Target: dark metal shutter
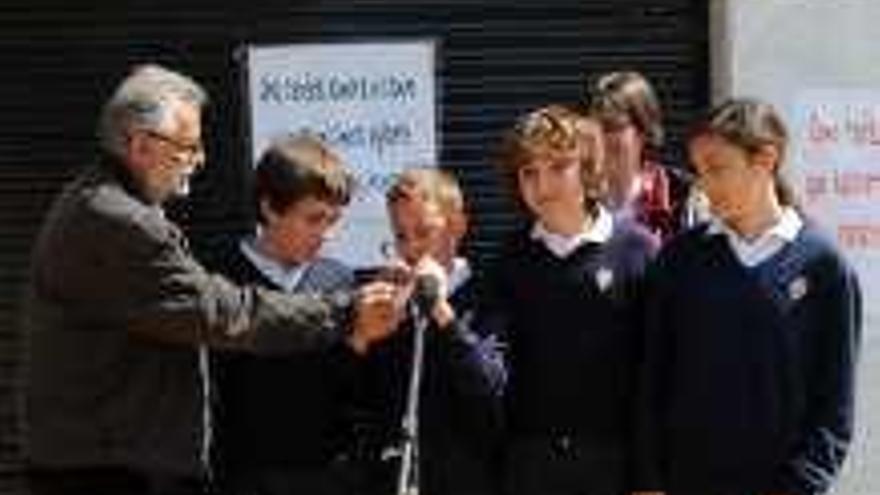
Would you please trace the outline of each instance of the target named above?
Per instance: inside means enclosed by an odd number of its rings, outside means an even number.
[[[708,4],[700,0],[546,0],[539,1],[463,0],[408,2],[397,0],[264,1],[260,2],[134,1],[87,5],[36,0],[6,0],[0,7],[0,124],[0,359],[0,493],[21,493],[22,428],[20,410],[23,378],[19,372],[21,341],[15,320],[33,238],[53,194],[93,153],[93,127],[100,104],[131,63],[154,61],[188,72],[206,85],[213,99],[205,128],[210,157],[209,170],[196,185],[194,200],[174,210],[196,240],[224,231],[242,231],[248,221],[243,135],[245,131],[236,48],[245,43],[282,43],[434,37],[439,43],[441,164],[455,171],[464,184],[474,219],[468,250],[479,264],[491,256],[492,248],[518,219],[488,159],[501,133],[519,113],[549,102],[572,102],[579,97],[584,74],[626,68],[642,71],[656,84],[665,107],[669,135],[666,163],[680,163],[679,141],[685,124],[707,102]]]

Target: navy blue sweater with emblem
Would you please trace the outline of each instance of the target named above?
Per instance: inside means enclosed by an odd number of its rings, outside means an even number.
[[[751,493],[819,494],[826,490],[844,458],[852,431],[854,367],[860,332],[860,293],[855,276],[838,252],[808,223],[795,239],[767,260],[750,269],[741,264],[724,236],[711,234],[702,227],[678,237],[662,251],[649,276],[645,365],[642,386],[638,443],[640,488],[662,489],[673,494],[715,493],[720,495]]]
[[[540,242],[523,235],[511,245],[494,280],[495,293],[501,296],[496,306],[506,313],[510,368],[510,378],[506,394],[509,428],[515,434],[540,434],[562,429],[613,439],[626,434],[635,359],[637,355],[637,296],[643,272],[654,250],[654,243],[643,230],[635,229],[630,223],[615,224],[611,238],[604,243],[587,242],[565,258],[557,258]]]
[[[509,382],[505,395],[507,433],[510,443],[525,438],[569,437],[599,452],[614,451],[613,455],[600,454],[605,460],[613,458],[613,485],[623,489],[621,476],[627,462],[635,369],[638,356],[638,299],[644,271],[656,248],[656,242],[647,231],[629,222],[615,222],[610,238],[603,243],[587,242],[564,258],[557,257],[540,241],[523,232],[509,245],[493,275],[493,311],[502,313],[508,348]]]

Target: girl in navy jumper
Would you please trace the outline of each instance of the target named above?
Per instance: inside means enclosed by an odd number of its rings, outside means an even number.
[[[733,100],[714,109],[689,141],[689,152],[701,187],[709,199],[714,218],[710,224],[685,233],[663,249],[649,277],[646,346],[639,440],[639,487],[676,495],[817,494],[826,492],[844,459],[852,432],[854,370],[860,331],[860,294],[855,275],[836,249],[791,206],[791,198],[778,175],[787,140],[784,124],[770,105],[752,100]]]
[[[644,268],[657,246],[652,234],[634,222],[619,222],[601,205],[605,194],[602,130],[597,122],[559,106],[550,106],[535,111],[520,119],[504,140],[499,164],[509,177],[533,222],[508,245],[493,276],[494,312],[503,316],[509,355],[509,385],[504,396],[507,421],[505,485],[509,494],[572,495],[612,495],[626,492],[631,405],[637,344],[636,321],[636,296]]]

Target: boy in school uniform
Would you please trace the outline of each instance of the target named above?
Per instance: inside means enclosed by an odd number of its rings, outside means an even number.
[[[399,265],[413,274],[435,276],[440,282],[438,300],[423,318],[427,318],[419,419],[417,479],[419,493],[426,495],[480,495],[494,493],[494,464],[500,424],[500,396],[505,377],[504,367],[492,336],[482,327],[476,314],[476,290],[467,260],[458,255],[459,245],[468,227],[462,190],[450,174],[434,168],[417,168],[404,171],[387,192],[386,199]],[[391,493],[398,474],[400,457],[388,456],[399,443],[400,420],[403,414],[412,362],[414,320],[404,320],[393,337],[376,346],[363,360],[362,368],[365,378],[362,387],[372,438],[386,455],[373,464],[374,481],[369,493],[382,494]]]
[[[647,294],[645,359],[639,403],[641,421],[638,431],[638,488],[649,492],[676,495],[718,494],[803,495],[826,493],[844,460],[852,435],[854,378],[861,323],[861,296],[856,276],[837,249],[796,209],[780,172],[787,142],[786,125],[770,105],[756,100],[741,99],[729,101],[712,110],[689,140],[689,152],[701,188],[708,197],[713,216],[711,223],[683,234],[663,249],[650,273]]]
[[[235,352],[214,353],[211,371],[215,378],[213,467],[220,493],[226,495],[243,494],[280,495],[298,493],[337,495],[352,493],[358,482],[357,470],[348,457],[348,417],[352,366],[358,355],[368,351],[369,342],[362,341],[350,346],[339,345],[326,349],[274,357],[257,357]],[[319,140],[306,134],[277,138],[263,154],[256,165],[254,190],[258,221],[255,234],[226,241],[205,256],[233,281],[258,285],[289,293],[320,293],[353,287],[353,271],[338,261],[320,256],[320,250],[329,230],[337,223],[352,193],[353,181],[340,159]]]
[[[658,244],[652,234],[635,222],[615,219],[604,206],[607,171],[603,169],[603,136],[599,122],[564,107],[553,104],[522,116],[504,138],[499,163],[529,215],[530,225],[507,245],[492,276],[492,312],[503,315],[510,377],[505,394],[506,430],[505,488],[512,495],[614,495],[627,492],[633,388],[638,346],[637,299],[643,272]]]

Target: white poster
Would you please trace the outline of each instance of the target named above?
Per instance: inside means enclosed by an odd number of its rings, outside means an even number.
[[[408,166],[436,166],[436,123],[435,46],[433,42],[420,40],[413,42],[280,45],[248,48],[248,61],[252,151],[254,163],[273,137],[287,133],[310,132],[320,135],[356,175],[358,183],[357,193],[323,252],[358,267],[374,266],[382,262],[382,246],[391,241],[384,201],[385,190],[396,175]]]
[[[795,97],[792,149],[793,177],[800,197],[807,212],[832,234],[856,267],[864,290],[864,302],[876,301],[880,296],[880,90],[863,90],[829,89],[803,91]],[[875,317],[878,310],[873,304],[865,304],[865,310],[871,321],[878,321]]]

